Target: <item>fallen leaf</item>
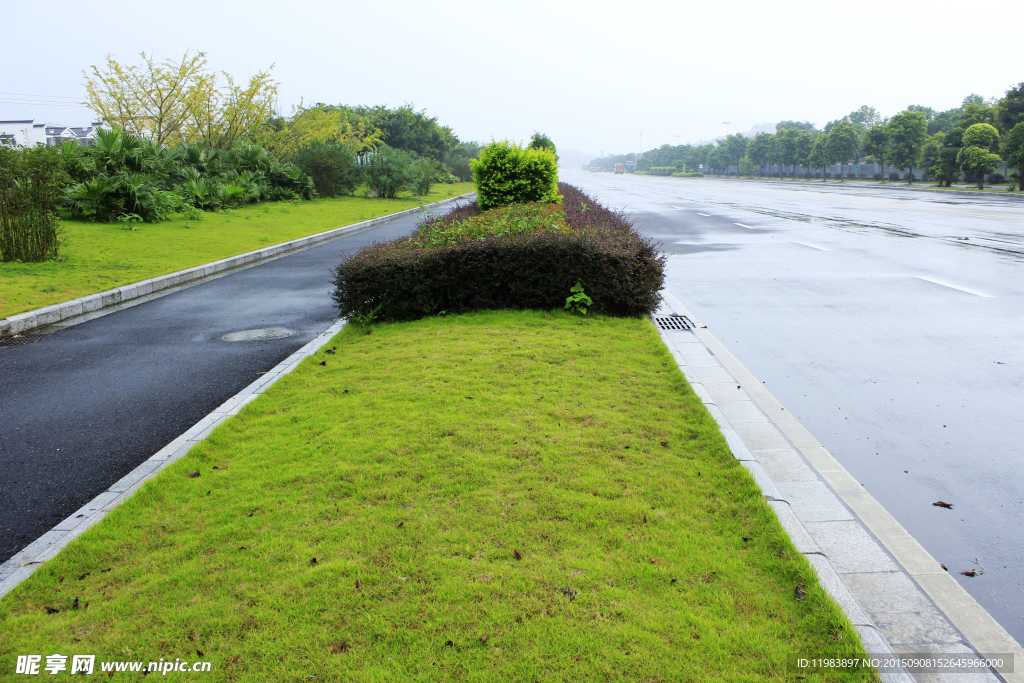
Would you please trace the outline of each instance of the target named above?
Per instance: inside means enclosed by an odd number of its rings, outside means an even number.
[[[667,364],[667,362],[665,361],[663,361],[662,366],[666,366]]]
[[[753,539],[751,538],[753,537],[742,537],[742,539],[744,542],[748,542]]]
[[[935,502],[931,505],[947,509],[952,509],[953,505],[940,500],[940,501]]]
[[[677,578],[672,578],[670,582],[670,584],[675,584],[677,582]]]
[[[979,574],[976,570],[970,569],[972,570],[961,571],[960,574],[969,577],[975,577]]]
[[[72,609],[74,610],[78,610],[79,608],[79,598],[75,597],[72,604]]]
[[[50,607],[46,607],[46,611],[48,615],[53,614],[59,613],[61,610]]]
[[[322,366],[326,366],[326,361],[321,361],[318,365]]]
[[[482,644],[486,644],[488,639],[489,632],[490,631],[486,632],[485,633],[481,639]]]
[[[362,589],[362,585],[361,581],[357,576],[356,585],[357,590],[361,590]]]
[[[192,472],[194,473],[189,474],[189,478],[196,478],[200,476],[200,472],[198,471]]]
[[[804,599],[806,595],[802,585],[798,585],[795,589],[794,594],[797,599],[800,600]]]
[[[317,564],[317,560],[314,556],[310,561],[311,566],[312,565],[316,565]]]
[[[663,409],[664,408],[664,404],[659,404],[659,408]]]
[[[86,572],[78,576],[78,580],[84,580],[84,578],[90,575],[90,572]]]
[[[348,394],[349,392],[349,390],[345,389],[344,391],[343,389],[343,394]]]
[[[663,440],[660,442],[661,446],[666,447],[669,445],[667,440]]]
[[[404,521],[401,521],[397,524],[396,528],[400,528],[403,527],[404,523]]]
[[[513,554],[515,559],[517,560],[521,560],[522,556],[518,550],[515,550]]]
[[[656,558],[650,558],[650,562],[653,564],[658,562],[658,559]]]
[[[326,354],[331,355],[335,355],[336,352],[333,350],[328,350],[327,349]]]
[[[203,652],[203,651],[197,649],[196,652],[197,656],[202,657],[206,656],[205,655]]]
[[[940,566],[943,570],[948,572],[948,568],[944,564],[940,564]]]
[[[450,640],[449,640],[445,642],[445,647],[454,647],[454,642]]]
[[[370,335],[372,332],[373,331],[369,329],[366,331],[366,335]]]
[[[643,517],[643,522],[646,523],[648,522],[646,515],[646,513]]]

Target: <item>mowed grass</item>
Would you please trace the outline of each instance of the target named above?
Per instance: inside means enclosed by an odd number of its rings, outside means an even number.
[[[17,653],[97,654],[99,660],[211,660],[214,681],[770,681],[792,679],[795,657],[864,655],[857,635],[782,531],[749,474],[730,455],[723,437],[647,320],[575,317],[561,312],[490,312],[362,329],[352,326],[73,543],[0,602],[0,670],[12,671]],[[864,672],[840,680],[871,680]]]
[[[64,241],[58,261],[32,264],[0,263],[0,318],[185,269],[310,235],[474,191],[474,183],[436,184],[428,196],[420,198],[405,193],[394,200],[353,196],[298,202],[266,202],[220,213],[204,213],[200,220],[186,221],[180,216],[154,224],[141,223],[134,232],[120,223],[102,223],[79,220],[62,220]]]

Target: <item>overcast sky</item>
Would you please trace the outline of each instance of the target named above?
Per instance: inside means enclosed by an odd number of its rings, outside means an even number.
[[[75,126],[88,122],[94,114],[80,106],[44,106],[39,102],[73,102],[84,98],[82,70],[112,54],[119,62],[136,62],[143,49],[160,59],[179,58],[187,50],[205,50],[211,66],[241,78],[274,64],[284,112],[299,101],[398,106],[409,102],[450,126],[462,140],[527,139],[534,130],[546,132],[560,148],[624,153],[669,143],[694,142],[784,119],[810,120],[819,126],[867,103],[887,117],[914,103],[941,109],[957,106],[968,93],[997,97],[1024,78],[1019,46],[1024,2],[994,0],[977,5],[903,0],[883,3],[796,3],[635,0],[576,0],[327,2],[281,1],[155,3],[99,0],[90,3],[50,1],[42,5],[0,0],[0,64],[0,119],[28,118]]]

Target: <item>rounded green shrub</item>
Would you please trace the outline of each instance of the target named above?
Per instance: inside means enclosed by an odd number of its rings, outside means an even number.
[[[557,167],[557,158],[552,150],[544,148],[524,148],[508,140],[492,142],[481,150],[479,159],[472,161],[472,167],[480,208],[484,210],[516,203],[535,202],[559,202]]]

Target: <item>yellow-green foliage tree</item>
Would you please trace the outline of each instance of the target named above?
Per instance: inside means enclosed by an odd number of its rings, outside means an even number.
[[[343,146],[355,154],[377,148],[381,142],[381,133],[379,129],[371,128],[364,120],[357,118],[353,121],[345,112],[319,104],[309,107],[294,107],[292,117],[276,119],[269,124],[263,143],[277,158],[290,158],[299,150],[314,144],[326,144]]]
[[[242,138],[258,143],[266,131],[266,122],[273,116],[278,84],[270,75],[273,66],[250,77],[247,85],[238,84],[228,73],[212,71],[203,52],[185,53],[179,61],[157,62],[143,51],[141,64],[122,64],[109,55],[103,68],[91,66],[91,74],[83,71],[88,106],[109,125],[151,140],[159,146],[200,142],[217,149],[230,149]]]

